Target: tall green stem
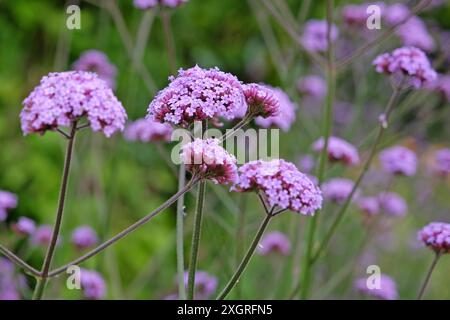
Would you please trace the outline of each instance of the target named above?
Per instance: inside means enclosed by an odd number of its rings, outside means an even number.
[[[177,208],[176,231],[176,241],[177,263],[178,291],[179,299],[184,301],[186,298],[186,289],[184,281],[184,273],[185,269],[184,264],[184,195],[181,195],[177,202]],[[186,174],[185,169],[185,165],[182,163],[179,168],[178,183],[178,189],[180,190],[184,187],[185,183],[185,178]]]
[[[441,253],[439,252],[437,252],[428,271],[426,276],[419,293],[417,299],[417,300],[421,300],[428,284],[431,278],[431,276],[439,259],[441,255]]]
[[[77,122],[73,121],[70,134],[68,138],[68,143],[66,148],[66,152],[64,166],[59,195],[59,199],[55,223],[53,228],[52,235],[43,264],[41,272],[41,277],[37,279],[37,283],[33,295],[33,300],[41,300],[43,296],[49,272],[60,230],[64,208],[69,175],[72,155],[75,139],[75,135],[77,128]]]

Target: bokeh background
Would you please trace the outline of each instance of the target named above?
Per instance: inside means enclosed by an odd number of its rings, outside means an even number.
[[[64,154],[65,142],[57,133],[23,136],[20,129],[19,115],[22,101],[45,74],[54,71],[68,70],[84,50],[93,49],[103,50],[118,70],[116,94],[126,109],[130,121],[145,116],[147,107],[157,91],[167,85],[170,70],[160,12],[145,12],[134,7],[132,1],[118,0],[117,11],[101,8],[101,1],[81,1],[81,30],[66,29],[66,1],[46,0],[0,0],[0,189],[16,193],[19,198],[18,207],[11,211],[6,222],[0,224],[0,241],[36,267],[41,265],[45,249],[31,244],[10,231],[10,225],[21,216],[30,217],[39,224],[53,224]],[[352,288],[355,277],[364,276],[367,264],[375,264],[397,281],[400,299],[414,299],[433,255],[416,241],[417,230],[430,221],[450,221],[449,180],[433,176],[429,169],[432,152],[438,148],[450,145],[450,103],[443,95],[427,90],[420,90],[405,98],[394,115],[394,123],[383,141],[383,147],[400,143],[416,151],[420,160],[419,173],[413,178],[398,178],[392,188],[406,199],[409,211],[405,217],[389,220],[389,229],[360,251],[365,234],[361,213],[356,206],[352,206],[326,252],[314,269],[312,298],[323,299],[361,298]],[[178,8],[168,11],[175,41],[177,67],[187,68],[197,64],[203,67],[217,66],[222,70],[233,73],[243,82],[264,82],[284,89],[297,105],[297,119],[289,131],[281,133],[281,157],[298,164],[304,155],[313,155],[311,145],[321,134],[322,101],[300,95],[297,89],[297,80],[309,74],[323,75],[299,49],[259,0],[191,0]],[[80,255],[70,242],[71,232],[80,225],[91,225],[102,239],[106,239],[155,208],[177,190],[177,179],[155,145],[127,142],[120,133],[109,139],[86,130],[77,137],[61,240],[52,266],[58,266]],[[107,283],[107,299],[159,299],[176,292],[175,211],[175,205],[160,216],[82,266],[100,271]],[[264,216],[255,195],[230,193],[227,189],[209,184],[198,267],[219,278],[219,290],[230,277]],[[402,45],[400,39],[392,37],[356,60],[338,76],[333,133],[357,145],[364,158],[380,114],[390,95],[390,86],[386,77],[376,73],[370,64],[375,55]],[[289,256],[255,256],[231,297],[247,299],[288,299],[299,275],[307,218],[290,212],[274,220],[269,229],[284,232],[290,237],[293,249]],[[420,15],[437,45],[429,56],[442,74],[449,69],[450,7],[449,2],[429,8]],[[343,25],[340,9],[351,1],[336,1],[336,23],[340,30],[336,55],[341,57],[358,47],[379,31],[352,30]],[[305,20],[325,18],[325,1],[292,1],[284,1],[299,27]],[[426,298],[450,299],[449,257],[443,256],[434,273]],[[363,193],[372,194],[383,190],[389,178],[381,172],[377,160],[362,186]],[[50,282],[46,297],[76,299],[83,297],[79,291],[66,289],[64,275]],[[186,196],[186,260],[189,253],[195,191]],[[319,223],[319,238],[327,228],[338,207],[327,202]],[[340,166],[330,166],[325,174],[328,178],[341,176],[355,178],[360,168],[345,169]],[[20,288],[23,298],[28,298],[35,281],[27,277]],[[151,25],[147,42],[139,42],[138,35],[143,23]],[[131,58],[139,45],[144,49],[141,63],[133,63]],[[399,1],[411,7],[417,2]],[[171,143],[164,146],[169,152]]]

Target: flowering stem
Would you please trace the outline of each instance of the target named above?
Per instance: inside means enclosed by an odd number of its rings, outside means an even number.
[[[373,144],[369,153],[369,157],[366,161],[360,174],[355,182],[351,191],[343,205],[338,212],[335,219],[327,233],[325,235],[318,249],[309,263],[314,264],[326,247],[331,239],[337,227],[342,219],[352,200],[355,193],[361,182],[363,178],[367,172],[377,151],[377,148],[387,127],[388,120],[402,89],[403,80],[399,86],[395,86],[392,94],[386,107],[384,114],[384,118],[379,127],[378,133]]]
[[[33,296],[33,300],[41,300],[43,296],[49,272],[60,230],[64,208],[69,175],[71,161],[77,125],[77,121],[73,121],[70,134],[69,135],[65,158],[63,173],[59,195],[59,201],[57,210],[55,223],[54,225],[50,242],[43,264],[41,272],[41,277],[37,278],[37,282]]]
[[[174,74],[176,73],[176,61],[175,44],[173,34],[171,29],[170,16],[170,12],[165,10],[164,9],[161,13],[161,17],[163,26],[164,35],[166,43],[167,49],[168,59],[171,72]]]
[[[325,111],[323,125],[323,132],[324,146],[321,152],[319,161],[318,174],[319,186],[323,182],[328,151],[328,145],[332,127],[333,113],[333,106],[335,91],[336,76],[334,66],[334,59],[333,46],[331,38],[331,31],[333,20],[334,4],[334,0],[327,0],[327,38],[328,42],[327,59],[327,67],[326,71],[327,81],[327,95],[325,103]],[[316,228],[319,212],[317,212],[311,219],[307,234],[306,251],[303,261],[302,276],[299,278],[302,284],[300,293],[302,299],[306,299],[308,294],[311,275],[310,274],[310,270],[311,266],[310,261],[312,254]]]
[[[273,216],[271,212],[266,212],[266,216],[259,228],[252,242],[243,259],[232,277],[217,298],[217,300],[223,300],[235,286],[239,280],[241,275],[247,266],[258,244],[268,225],[270,221]]]
[[[184,195],[182,195],[178,198],[177,205],[176,233],[176,242],[177,264],[178,290],[178,295],[180,300],[186,300],[186,288],[184,282],[184,273],[185,269],[184,264]],[[178,190],[182,190],[185,184],[185,177],[186,175],[185,166],[182,162],[179,167],[178,182]]]
[[[53,277],[57,275],[66,271],[68,267],[79,264],[83,262],[96,255],[108,247],[137,229],[153,218],[155,216],[169,207],[182,195],[189,191],[200,180],[194,176],[184,187],[176,193],[159,207],[136,222],[111,238],[95,248],[84,255],[61,267],[49,272],[48,276]]]
[[[417,300],[421,300],[428,284],[432,274],[439,259],[441,255],[441,253],[439,252],[437,252],[428,271],[426,276],[419,293],[417,299]]]
[[[27,272],[37,277],[40,277],[41,273],[28,264],[12,252],[2,245],[0,245],[0,253],[1,253],[12,262],[16,264],[18,266],[22,268]]]
[[[228,130],[226,130],[226,132],[221,138],[221,142],[223,142],[227,140],[229,138],[234,136],[237,132],[239,130],[243,127],[250,122],[253,117],[252,115],[246,115],[243,119],[236,124],[232,129]]]

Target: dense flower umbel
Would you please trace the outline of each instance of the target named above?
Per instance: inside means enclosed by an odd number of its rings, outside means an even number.
[[[290,254],[291,248],[291,244],[289,238],[285,234],[275,231],[277,232],[272,232],[265,235],[259,244],[257,248],[257,252],[261,255],[267,255],[273,252],[281,254],[286,256]]]
[[[97,234],[94,229],[93,229],[89,226],[81,226],[79,227],[73,231],[72,236],[72,243],[79,249],[85,249],[90,247],[97,243],[98,239]]]
[[[31,219],[26,217],[20,217],[16,223],[12,224],[12,227],[13,231],[20,235],[25,236],[29,236],[33,234],[35,232],[36,226],[35,222]]]
[[[234,183],[237,178],[237,173],[236,158],[219,145],[219,139],[206,139],[204,140],[196,138],[193,142],[187,144],[182,147],[181,158],[182,162],[186,165],[186,170],[190,171],[194,176],[211,180],[217,184],[225,184]]]
[[[405,200],[401,196],[396,193],[392,192],[382,192],[377,196],[381,211],[388,215],[400,217],[406,215],[408,207]]]
[[[177,77],[169,77],[170,83],[165,89],[161,90],[150,104],[148,108],[149,116],[160,122],[166,122],[185,127],[194,122],[209,119],[224,118],[228,120],[233,119],[236,115],[237,111],[245,104],[245,100],[241,84],[237,78],[231,74],[222,72],[218,68],[204,69],[196,66],[186,70],[180,69]]]
[[[409,149],[405,147],[401,146],[395,146],[384,150],[380,153],[379,157],[382,166],[385,171],[393,174],[400,175],[411,176],[415,175],[417,168],[417,157],[415,153]]]
[[[110,88],[115,89],[115,78],[117,74],[117,70],[115,66],[110,62],[108,58],[103,52],[96,50],[89,50],[82,53],[77,61],[74,62],[73,67],[74,70],[83,71],[89,71],[94,72],[102,79],[107,83]]]
[[[94,73],[81,71],[69,71],[71,72],[52,73],[42,78],[40,83],[27,98],[23,102],[24,107],[20,114],[22,130],[25,134],[36,132],[43,133],[48,130],[53,130],[61,126],[70,126],[72,122],[86,116],[93,131],[101,131],[108,137],[118,130],[123,131],[127,116],[124,109],[107,84]]]
[[[82,290],[83,290],[83,294],[87,299],[96,300],[104,298],[106,294],[106,285],[104,280],[100,273],[92,270],[81,269],[81,275],[80,279]]]
[[[314,19],[306,22],[304,29],[303,35],[301,40],[306,49],[315,52],[323,52],[328,49],[327,28],[327,22],[324,20],[314,20]],[[333,42],[337,39],[338,35],[338,29],[336,25],[332,24],[330,33],[331,42]]]
[[[243,86],[244,94],[246,101],[248,109],[247,110],[247,114],[253,117],[260,116],[266,118],[272,116],[276,116],[280,110],[280,104],[277,98],[272,89],[266,86],[258,84],[252,83]]]
[[[282,90],[278,88],[274,88],[270,87],[276,98],[279,102],[279,111],[276,115],[268,117],[269,118],[257,117],[255,120],[256,124],[262,127],[267,128],[272,126],[280,128],[284,131],[288,131],[290,127],[295,120],[296,115],[295,112],[296,107],[294,103],[290,99],[288,95]]]
[[[359,164],[360,160],[358,152],[356,148],[352,145],[346,141],[340,138],[331,136],[328,140],[328,149],[327,151],[329,160],[333,162],[340,161],[347,165],[351,166]],[[319,152],[323,150],[325,143],[324,138],[321,138],[313,144],[314,151]]]
[[[373,281],[368,280],[366,277],[355,280],[355,288],[360,292],[367,295],[378,299],[389,300],[394,300],[398,298],[397,286],[394,280],[390,277],[384,274],[380,274],[379,285]]]
[[[437,78],[437,74],[432,68],[428,59],[423,51],[415,47],[403,47],[394,50],[392,53],[385,53],[380,55],[373,61],[373,65],[375,65],[376,71],[380,73],[393,74],[402,74],[408,77],[412,85],[418,88],[422,87],[424,83],[433,81]]]
[[[306,215],[313,215],[316,210],[321,208],[322,200],[321,190],[304,174],[297,169],[294,164],[281,159],[277,160],[267,161],[258,160],[247,163],[239,168],[239,181],[233,186],[233,190],[240,192],[249,191],[262,191],[267,199],[270,206],[276,206],[282,209],[288,209]]]
[[[316,98],[321,98],[325,95],[327,90],[325,81],[322,77],[314,75],[309,75],[311,76],[306,76],[298,80],[297,85],[297,89],[298,89],[300,93]]]
[[[126,140],[133,141],[138,141],[146,143],[151,142],[170,141],[173,130],[169,124],[157,122],[149,118],[144,119],[139,119],[127,125],[124,134]]]
[[[322,188],[324,199],[341,204],[345,201],[350,194],[352,189],[354,185],[354,181],[344,178],[333,178],[323,184]]]
[[[7,217],[7,215],[8,211],[17,207],[18,199],[16,195],[10,192],[6,191],[0,190],[0,221],[4,221]]]
[[[437,150],[434,155],[434,161],[433,168],[436,173],[441,176],[446,176],[450,174],[450,150],[449,148],[445,148],[443,149]]]
[[[195,298],[199,300],[207,299],[217,290],[218,281],[216,277],[211,275],[204,271],[198,270],[200,271],[196,271],[195,276],[194,291],[195,289]],[[186,288],[188,284],[188,273],[187,270],[184,274],[184,281]]]
[[[134,0],[134,6],[139,9],[144,10],[150,9],[155,7],[159,4],[163,6],[175,8],[174,7],[180,6],[182,4],[187,2],[189,0]]]
[[[441,222],[432,222],[421,229],[418,234],[418,239],[424,243],[424,244],[432,249],[437,252],[444,253],[450,253],[450,224]]]

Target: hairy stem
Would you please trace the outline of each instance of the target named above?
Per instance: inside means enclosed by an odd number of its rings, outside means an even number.
[[[70,135],[69,135],[65,158],[63,173],[59,195],[58,207],[57,210],[55,223],[53,229],[51,238],[43,264],[41,272],[41,277],[37,279],[37,283],[33,295],[33,300],[40,300],[43,296],[51,264],[54,254],[60,230],[64,208],[71,162],[77,127],[77,123],[75,120],[72,124]]]
[[[418,295],[417,300],[421,300],[429,282],[431,278],[431,276],[438,262],[441,255],[440,251],[435,254],[435,256],[429,269],[428,270],[427,274],[423,283],[421,287],[420,291]]]

